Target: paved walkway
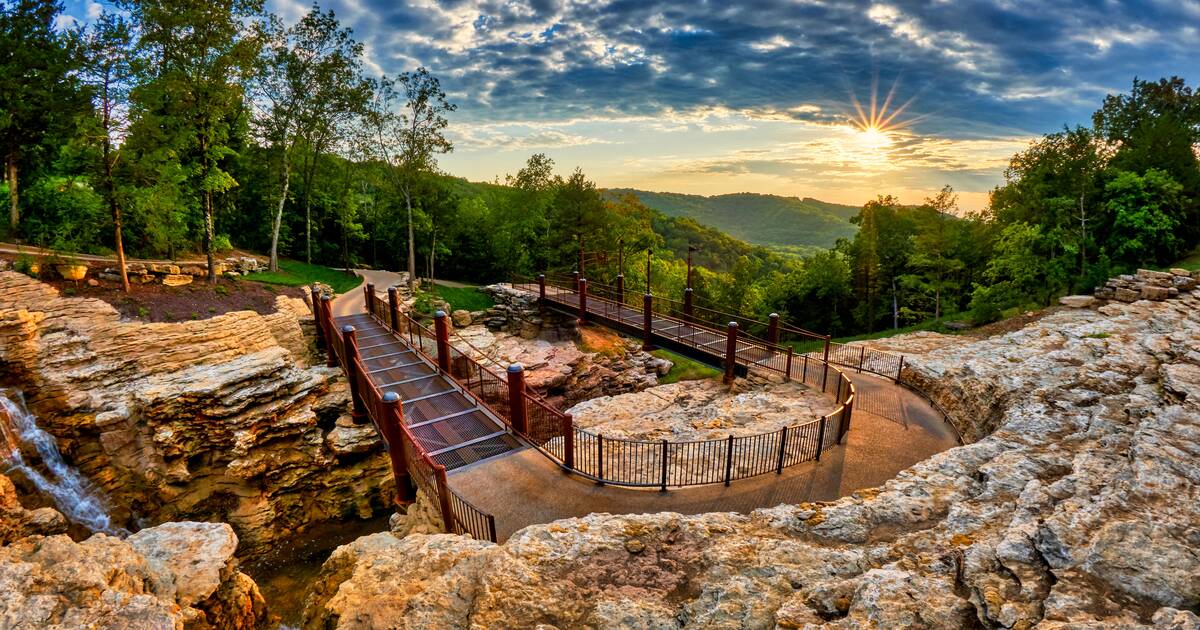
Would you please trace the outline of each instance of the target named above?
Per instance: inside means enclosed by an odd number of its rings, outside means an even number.
[[[781,475],[772,473],[733,482],[729,487],[718,484],[675,489],[665,492],[600,485],[564,471],[535,449],[519,446],[473,463],[463,463],[449,472],[450,487],[475,506],[495,516],[498,539],[502,541],[524,526],[597,512],[618,513],[675,512],[689,514],[719,511],[749,512],[754,509],[788,503],[835,499],[859,489],[878,486],[906,468],[959,442],[952,428],[919,396],[882,378],[861,374],[852,374],[860,398],[843,444],[824,452],[820,461],[812,461],[787,468]],[[334,303],[334,315],[365,321],[361,289],[340,296]],[[379,289],[399,280],[398,274],[375,271],[358,271]]]

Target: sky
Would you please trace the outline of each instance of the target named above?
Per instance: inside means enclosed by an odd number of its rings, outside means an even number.
[[[626,187],[707,195],[750,191],[857,204],[885,193],[915,204],[947,184],[955,187],[964,210],[984,207],[988,191],[1001,182],[1009,157],[1039,135],[1089,121],[1106,94],[1128,91],[1134,77],[1153,79],[1174,75],[1200,82],[1200,0],[1150,0],[1138,3],[1072,0],[861,2],[842,0],[744,0],[668,2],[657,0],[500,1],[496,0],[323,0],[365,45],[367,71],[391,75],[425,66],[438,77],[458,109],[450,116],[454,152],[439,159],[443,171],[480,182],[516,172],[531,153],[547,153],[564,174],[578,166],[601,187]],[[267,8],[292,24],[312,6],[303,0],[267,0]],[[66,14],[83,22],[98,13],[94,0],[67,0]]]

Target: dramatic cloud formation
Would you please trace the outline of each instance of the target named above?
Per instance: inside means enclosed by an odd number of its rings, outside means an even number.
[[[325,0],[366,45],[370,70],[392,74],[424,65],[440,77],[459,108],[452,122],[457,148],[442,164],[454,174],[480,180],[516,170],[528,152],[546,151],[565,169],[579,165],[602,186],[635,186],[705,193],[751,190],[858,203],[879,193],[898,193],[912,202],[948,183],[963,191],[967,205],[977,207],[1000,178],[1007,156],[1033,136],[1085,121],[1106,93],[1127,90],[1134,76],[1153,78],[1175,74],[1200,81],[1200,1],[1164,0],[1130,3],[1066,0],[1049,5],[1040,0],[861,2],[841,0],[743,0],[736,2],[667,2],[660,0],[408,0]],[[875,85],[880,104],[894,85],[891,111],[909,103],[898,119],[911,123],[903,129],[864,140],[854,136],[854,97],[867,108]],[[310,7],[300,0],[269,0],[268,8],[291,22]],[[82,21],[92,13],[91,0],[67,8]]]

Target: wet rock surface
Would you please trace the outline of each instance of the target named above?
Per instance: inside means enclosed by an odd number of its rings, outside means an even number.
[[[308,628],[662,627],[751,628],[1003,627],[1008,628],[1200,628],[1200,494],[1200,294],[1191,292],[1169,301],[1114,302],[1094,309],[1062,309],[1010,334],[983,339],[920,334],[877,343],[909,354],[905,380],[919,384],[948,411],[970,443],[923,460],[885,484],[829,503],[788,505],[737,514],[611,516],[602,514],[527,527],[500,546],[446,535],[375,535],[340,549],[326,566],[305,612]]]
[[[232,312],[203,321],[153,324],[123,321],[114,308],[99,300],[64,297],[51,287],[12,272],[0,272],[0,383],[20,389],[42,428],[54,435],[67,460],[103,489],[119,522],[130,523],[134,515],[151,523],[187,519],[218,520],[230,523],[238,533],[243,553],[251,553],[317,522],[387,510],[391,481],[387,458],[374,434],[338,425],[338,419],[346,410],[348,395],[339,371],[324,367],[312,354],[309,308],[301,299],[279,296],[275,313]]]

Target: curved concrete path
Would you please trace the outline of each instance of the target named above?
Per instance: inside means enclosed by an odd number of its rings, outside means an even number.
[[[864,488],[877,487],[909,466],[960,443],[952,427],[920,396],[883,378],[851,372],[859,397],[850,429],[842,445],[825,452],[820,461],[812,461],[786,468],[782,474],[771,473],[733,482],[730,486],[715,484],[674,489],[666,492],[601,485],[569,473],[531,447],[451,471],[448,479],[454,490],[480,509],[494,515],[500,542],[528,525],[600,512],[619,513],[679,512],[685,514],[725,511],[748,513],[754,509],[788,503],[832,500]],[[361,288],[339,296],[333,304],[335,316],[359,314],[365,310]],[[380,290],[399,280],[399,273],[355,270]]]

